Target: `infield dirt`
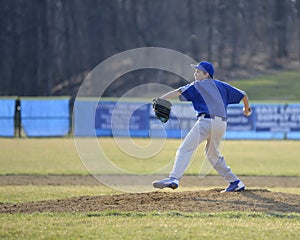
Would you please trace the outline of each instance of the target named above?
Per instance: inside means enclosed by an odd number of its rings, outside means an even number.
[[[209,190],[189,191],[155,191],[148,193],[129,193],[105,196],[84,196],[61,199],[15,204],[0,204],[0,213],[22,213],[45,212],[88,212],[112,210],[149,212],[150,211],[170,211],[193,212],[212,212],[235,211],[256,211],[270,213],[300,213],[300,195],[284,193],[272,192],[266,189],[266,187],[293,187],[298,188],[300,184],[300,177],[243,177],[243,181],[250,187],[246,191],[230,193],[219,193],[223,189],[213,187]],[[45,176],[23,175],[10,175],[6,176],[0,176],[0,185],[95,185],[100,184],[91,176],[65,176],[55,175]],[[199,181],[199,177],[187,176],[183,179],[182,184],[188,186],[219,186],[225,182],[218,176],[208,176],[205,180]]]

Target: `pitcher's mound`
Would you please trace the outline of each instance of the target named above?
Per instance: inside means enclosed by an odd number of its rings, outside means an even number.
[[[170,211],[193,212],[212,212],[235,211],[242,211],[277,212],[285,213],[292,212],[300,213],[300,196],[294,194],[271,192],[265,189],[252,189],[241,192],[225,193],[220,193],[221,189],[213,189],[206,191],[193,191],[181,192],[177,191],[171,192],[157,191],[149,193],[143,193],[125,194],[105,196],[85,196],[62,199],[16,204],[0,204],[0,213],[22,213],[45,212],[88,212],[112,210],[148,212],[151,211]]]

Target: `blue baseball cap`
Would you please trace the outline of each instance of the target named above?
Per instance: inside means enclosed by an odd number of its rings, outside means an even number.
[[[214,72],[214,68],[212,63],[206,61],[202,61],[196,65],[192,64],[191,65],[192,67],[208,73],[209,74],[211,78],[213,78]]]

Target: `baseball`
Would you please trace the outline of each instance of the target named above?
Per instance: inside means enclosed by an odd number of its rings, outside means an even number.
[[[246,109],[244,107],[243,109],[244,115],[248,117],[249,116],[252,114],[251,108],[250,107],[246,113]]]

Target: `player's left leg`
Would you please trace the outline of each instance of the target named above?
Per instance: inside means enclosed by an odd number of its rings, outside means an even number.
[[[170,177],[174,177],[175,178],[180,179],[184,173],[189,163],[194,152],[201,142],[202,142],[208,137],[208,133],[205,127],[201,126],[199,122],[195,124],[195,125],[190,131],[180,146],[177,151],[173,168],[170,174]]]

